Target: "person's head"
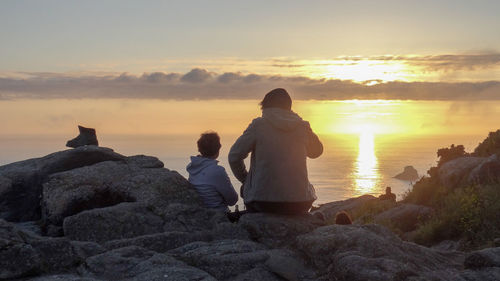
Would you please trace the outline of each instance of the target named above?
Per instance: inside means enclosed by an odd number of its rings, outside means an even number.
[[[292,102],[291,98],[286,90],[282,88],[276,88],[265,95],[264,99],[260,102],[261,108],[261,109],[270,108],[279,108],[287,110],[291,110]]]
[[[392,193],[391,187],[389,186],[387,186],[386,189],[386,194],[388,194]]]
[[[221,147],[219,135],[215,132],[207,132],[202,134],[197,142],[198,150],[203,157],[215,159],[219,156],[219,151]]]
[[[349,215],[344,211],[341,211],[337,213],[335,219],[335,223],[341,225],[347,225],[352,224],[352,221]]]

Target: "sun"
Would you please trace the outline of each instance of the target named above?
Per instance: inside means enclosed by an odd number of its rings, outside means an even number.
[[[309,76],[316,78],[351,80],[358,83],[364,83],[369,86],[381,83],[393,81],[408,81],[412,80],[412,72],[409,66],[402,62],[397,61],[375,60],[360,60],[356,61],[350,60],[336,60],[332,61],[323,61],[319,67],[311,68]]]

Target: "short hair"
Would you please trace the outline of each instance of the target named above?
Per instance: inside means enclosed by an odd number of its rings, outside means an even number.
[[[348,214],[344,211],[341,211],[337,213],[335,219],[335,223],[341,225],[347,225],[352,224],[352,220]]]
[[[291,110],[292,102],[291,98],[286,90],[282,88],[276,88],[265,95],[264,99],[260,102],[261,108],[261,109],[270,108],[279,108],[289,110]]]
[[[199,139],[197,142],[198,150],[201,154],[202,156],[207,157],[211,157],[217,154],[221,148],[220,139],[219,135],[215,132],[206,132],[201,134]]]

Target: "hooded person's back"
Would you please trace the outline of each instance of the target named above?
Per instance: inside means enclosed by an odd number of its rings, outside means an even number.
[[[240,181],[244,183],[242,196],[246,204],[256,201],[265,202],[300,202],[313,201],[317,198],[313,187],[308,181],[306,157],[315,158],[322,154],[323,147],[317,136],[313,133],[308,122],[301,119],[297,114],[290,110],[272,107],[263,109],[261,117],[254,119],[242,135],[238,139],[232,147],[229,154],[229,163],[234,174]],[[250,168],[247,174],[243,160],[252,152]]]
[[[195,188],[202,199],[205,207],[225,211],[229,211],[228,207],[233,205],[238,201],[238,196],[234,189],[226,172],[222,166],[217,165],[218,161],[217,160],[199,156],[191,156],[191,162],[186,168],[189,174],[189,181]]]

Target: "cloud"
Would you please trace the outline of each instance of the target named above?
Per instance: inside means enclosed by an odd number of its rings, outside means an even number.
[[[212,74],[207,71],[208,70],[197,68],[195,68],[181,77],[181,81],[191,83],[201,83],[211,78]]]
[[[36,98],[40,99],[63,98],[144,98],[167,99],[261,99],[265,93],[274,88],[281,87],[286,88],[295,99],[338,100],[361,99],[439,100],[500,100],[500,81],[472,82],[404,82],[398,81],[383,83],[379,81],[370,81],[358,83],[349,80],[321,79],[316,79],[300,76],[288,76],[249,74],[244,74],[240,72],[228,72],[220,74],[210,72],[204,69],[196,68],[185,74],[156,72],[143,74],[139,76],[131,75],[126,73],[111,75],[90,75],[78,76],[53,73],[31,73],[29,78],[18,78],[8,77],[0,78],[0,99]]]

